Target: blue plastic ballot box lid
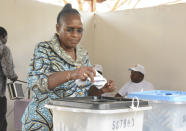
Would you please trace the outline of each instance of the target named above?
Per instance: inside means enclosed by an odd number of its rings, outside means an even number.
[[[140,99],[149,100],[156,101],[160,101],[175,102],[186,102],[186,92],[178,91],[162,90],[154,90],[152,91],[136,92],[129,93],[128,96],[129,98],[138,97]]]

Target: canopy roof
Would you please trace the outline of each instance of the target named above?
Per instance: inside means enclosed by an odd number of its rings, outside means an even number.
[[[37,0],[37,1],[54,4],[63,6],[67,3],[71,3],[73,6],[73,8],[75,8],[81,11],[96,12],[105,12],[121,10],[127,9],[142,8],[155,6],[164,5],[174,4],[181,3],[185,3],[186,1],[186,0]]]

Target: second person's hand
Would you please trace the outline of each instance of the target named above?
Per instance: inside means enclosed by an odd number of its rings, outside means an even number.
[[[110,80],[104,85],[105,86],[101,89],[103,92],[104,93],[109,92],[113,92],[115,90],[115,86],[114,81]]]

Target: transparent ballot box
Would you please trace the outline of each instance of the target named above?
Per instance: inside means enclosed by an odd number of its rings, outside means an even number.
[[[149,105],[152,106],[152,110],[146,111],[144,117],[144,131],[186,131],[186,92],[177,91],[159,90],[155,90],[153,91],[149,91],[139,92],[129,93],[128,97],[131,98],[137,97],[138,98],[143,100],[147,100],[149,101]]]
[[[52,100],[46,107],[52,110],[53,114],[53,119],[54,131],[142,131],[143,126],[143,122],[144,110],[148,110],[152,108],[149,106],[147,101],[138,100],[132,99],[119,98],[109,97],[99,97],[95,96],[93,97],[84,97],[72,98],[72,97],[56,100]]]

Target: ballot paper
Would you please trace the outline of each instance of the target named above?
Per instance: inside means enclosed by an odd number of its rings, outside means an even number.
[[[104,86],[107,82],[107,81],[101,74],[96,71],[96,77],[95,75],[93,84],[94,85],[99,89],[103,88]],[[89,77],[88,76],[87,80],[83,81],[79,79],[78,79],[74,82],[79,86],[83,86],[87,84],[87,83],[91,81]]]

